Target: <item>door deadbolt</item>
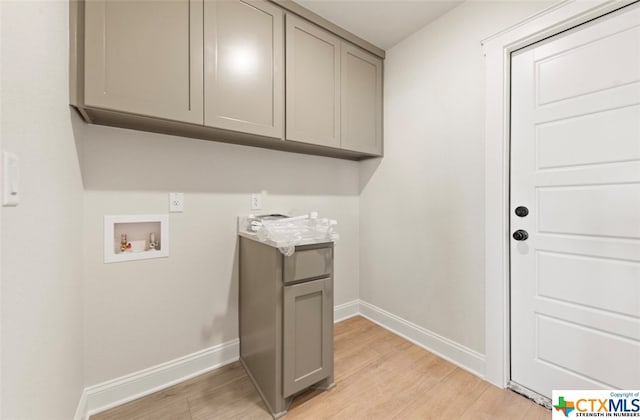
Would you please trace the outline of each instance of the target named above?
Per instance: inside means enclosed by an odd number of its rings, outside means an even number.
[[[517,230],[512,234],[513,238],[517,241],[524,241],[528,239],[528,232],[524,230]]]
[[[519,217],[526,217],[529,213],[529,211],[527,207],[523,206],[518,206],[515,210],[515,214]]]

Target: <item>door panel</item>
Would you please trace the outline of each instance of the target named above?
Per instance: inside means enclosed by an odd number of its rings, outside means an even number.
[[[86,106],[109,109],[143,115],[199,124],[203,123],[203,88],[202,0],[178,0],[156,1],[147,0],[123,1],[93,0],[85,3],[85,102]]]
[[[306,21],[291,15],[286,15],[286,139],[327,146],[340,147],[340,40],[326,31]]]
[[[536,359],[545,362],[560,371],[566,370],[568,374],[577,376],[599,385],[598,388],[609,388],[636,389],[638,382],[638,376],[629,374],[629,368],[633,362],[639,363],[640,344],[636,341],[629,339],[578,324],[541,315],[536,315],[536,334],[539,345],[537,349]]]
[[[640,183],[621,184],[590,186],[560,187],[537,187],[538,233],[557,234],[588,235],[605,237],[628,238],[640,239],[640,206]]]
[[[640,263],[620,260],[545,251],[537,251],[537,291],[539,296],[562,301],[569,303],[617,313],[633,317],[640,318],[640,284]],[[602,285],[602,273],[607,273],[607,285]],[[619,294],[618,290],[626,290],[624,294]]]
[[[587,42],[581,45],[571,45],[567,49],[553,52],[546,48],[534,55],[536,60],[537,86],[537,101],[539,105],[584,95],[606,89],[639,81],[640,77],[636,71],[640,64],[640,28],[632,27],[620,32],[599,37],[597,42]],[[621,42],[625,47],[625,53],[621,55],[619,49]]]
[[[537,169],[545,169],[584,165],[640,160],[640,144],[637,140],[640,136],[640,106],[631,106],[599,112],[595,114],[589,114],[538,125],[536,138],[537,162]],[[615,130],[619,135],[609,138],[606,143],[600,140]]]
[[[283,138],[284,86],[284,44],[283,13],[281,9],[266,1],[212,1],[206,0],[205,5],[204,41],[205,47],[205,125],[279,138]]]
[[[582,304],[573,304],[564,296],[560,296],[556,299],[538,295],[536,299],[536,313],[545,315],[556,319],[569,320],[574,320],[581,325],[587,325],[592,328],[604,331],[634,340],[640,340],[640,331],[638,327],[636,318],[627,316],[619,316],[619,310],[613,311],[605,311]],[[619,289],[613,292],[619,293]]]
[[[640,384],[640,38],[640,7],[632,6],[516,53],[512,56],[511,230],[524,229],[530,234],[526,241],[511,240],[511,380],[548,398],[555,389],[637,388]],[[525,218],[514,215],[516,206],[527,206],[531,212]]]

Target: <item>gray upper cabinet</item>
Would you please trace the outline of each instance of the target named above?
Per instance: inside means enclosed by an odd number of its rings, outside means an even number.
[[[84,106],[88,107],[119,111],[146,116],[192,123],[203,124],[203,53],[202,0],[138,1],[123,1],[91,0],[84,3]]]
[[[358,160],[382,155],[382,59],[384,51],[308,11],[297,3],[284,0],[70,0],[70,102],[87,122],[97,124],[304,153]]]
[[[204,124],[209,126],[282,139],[284,135],[284,45],[283,10],[267,1],[227,1],[205,0],[204,9]]]
[[[286,14],[286,139],[295,141],[340,148],[340,39],[320,28],[291,14]]]
[[[382,60],[349,43],[342,42],[341,71],[341,128],[342,148],[376,155],[382,155]]]

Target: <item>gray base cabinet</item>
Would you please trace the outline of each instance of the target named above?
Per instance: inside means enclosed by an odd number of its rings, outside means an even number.
[[[334,386],[333,367],[333,243],[328,243],[296,247],[296,252],[290,257],[283,256],[278,249],[240,236],[240,267],[239,304],[240,360],[275,419],[283,416],[295,394],[311,386],[328,390]]]

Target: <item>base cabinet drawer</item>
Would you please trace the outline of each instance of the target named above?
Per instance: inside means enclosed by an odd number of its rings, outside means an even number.
[[[312,280],[317,278],[328,277],[332,277],[333,261],[333,248],[325,245],[309,245],[296,248],[296,252],[292,255],[284,258],[284,272],[283,274],[285,283],[299,282],[305,280]]]
[[[287,397],[331,375],[333,368],[333,348],[332,325],[333,321],[332,286],[331,278],[317,280],[284,287],[283,376],[283,396]]]

